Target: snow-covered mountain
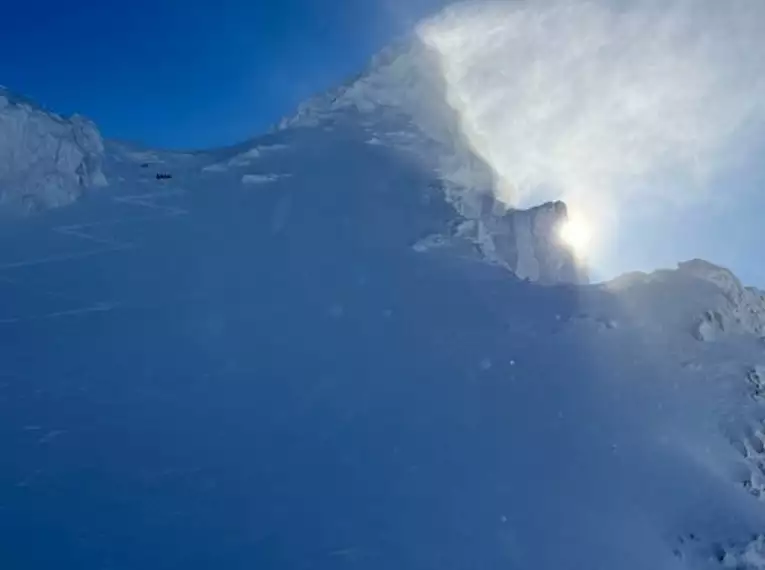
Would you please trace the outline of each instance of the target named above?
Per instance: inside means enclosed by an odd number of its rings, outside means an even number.
[[[453,107],[443,75],[440,57],[433,47],[427,45],[415,34],[383,50],[371,60],[366,71],[337,89],[310,99],[299,107],[296,114],[281,121],[278,128],[318,127],[351,121],[367,133],[369,144],[386,144],[406,151],[428,168],[436,171],[445,184],[445,189],[451,202],[466,216],[475,217],[482,204],[476,200],[476,189],[491,190],[497,182],[493,169],[478,157],[465,137],[459,116]]]
[[[102,153],[96,128],[76,118],[67,123],[26,103],[10,103],[13,123],[0,123],[0,140],[28,141],[35,152],[10,152],[12,171],[38,189],[37,175],[52,170],[68,191],[96,182],[101,167],[110,187],[84,196],[75,205],[0,224],[0,450],[0,566],[10,568],[280,568],[452,569],[475,568],[603,570],[765,568],[765,295],[743,285],[727,270],[698,259],[650,274],[634,273],[604,284],[586,285],[586,270],[562,244],[558,232],[568,213],[561,202],[515,211],[492,198],[492,172],[462,140],[422,44],[412,43],[383,52],[364,74],[332,94],[316,98],[270,133],[234,147],[194,153],[160,151],[107,140]],[[36,548],[40,535],[51,548]]]
[[[98,131],[93,123],[77,115],[67,119],[42,109],[31,101],[13,94],[7,89],[0,86],[0,208],[13,211],[33,211],[70,204],[78,198],[86,188],[105,185],[106,181],[101,170],[103,142]]]

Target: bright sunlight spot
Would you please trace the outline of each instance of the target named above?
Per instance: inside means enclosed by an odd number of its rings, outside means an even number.
[[[586,222],[580,219],[573,219],[569,218],[559,229],[559,237],[573,252],[578,257],[585,257],[591,238],[591,232]]]

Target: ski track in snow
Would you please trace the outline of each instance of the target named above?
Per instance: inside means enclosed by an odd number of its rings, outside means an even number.
[[[11,324],[28,321],[51,319],[74,316],[79,316],[91,313],[107,312],[120,306],[120,303],[97,303],[91,306],[49,313],[37,316],[1,319],[0,324]]]
[[[164,198],[186,195],[186,190],[180,189],[163,191],[111,197],[114,202],[130,206],[136,206],[150,210],[153,215],[136,216],[84,223],[56,226],[50,229],[55,233],[78,238],[99,246],[85,251],[34,258],[0,265],[0,282],[27,287],[25,283],[2,274],[23,268],[53,263],[63,263],[109,253],[134,249],[139,246],[134,242],[98,237],[88,230],[136,222],[155,221],[186,215],[190,212],[184,208],[156,203]],[[0,319],[0,325],[81,316],[91,314],[108,312],[123,305],[118,301],[100,302],[39,315],[4,318]],[[41,291],[37,294],[48,297],[75,300],[68,296],[53,291]]]

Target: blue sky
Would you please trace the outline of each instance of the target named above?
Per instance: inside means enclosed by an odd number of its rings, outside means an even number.
[[[156,147],[203,148],[237,142],[261,132],[311,94],[335,85],[364,66],[369,57],[393,37],[407,31],[414,21],[445,3],[441,0],[278,0],[202,0],[194,2],[175,0],[134,0],[130,2],[45,0],[33,2],[14,2],[4,7],[0,25],[0,83],[60,113],[80,112],[96,121],[105,136],[139,141]]]

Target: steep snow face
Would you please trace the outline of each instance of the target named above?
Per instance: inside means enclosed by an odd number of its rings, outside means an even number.
[[[587,282],[586,272],[559,238],[559,230],[567,218],[566,206],[559,201],[527,210],[509,209],[494,197],[495,178],[491,167],[476,155],[462,133],[459,120],[449,101],[437,55],[416,36],[387,48],[373,58],[366,72],[335,91],[316,97],[302,105],[294,116],[284,119],[278,127],[282,130],[301,128],[323,129],[327,132],[349,129],[361,132],[367,145],[388,147],[405,153],[399,160],[414,161],[433,178],[460,218],[447,234],[428,235],[415,244],[416,251],[425,251],[468,241],[478,249],[486,260],[507,267],[521,278],[544,283]],[[228,165],[249,157],[246,151],[228,160]],[[214,164],[207,169],[220,169],[222,164]]]
[[[383,50],[372,59],[366,71],[337,90],[316,97],[301,105],[294,116],[285,118],[278,128],[319,126],[340,123],[351,120],[363,126],[368,135],[368,144],[389,144],[408,151],[426,166],[434,170],[445,184],[445,189],[450,200],[460,212],[471,218],[477,217],[481,207],[481,191],[493,190],[496,180],[492,168],[476,155],[462,132],[459,118],[450,104],[438,54],[414,35]]]
[[[353,107],[332,111],[312,124],[297,124],[235,147],[200,153],[169,153],[108,142],[103,164],[113,186],[34,224],[0,224],[0,403],[0,448],[4,451],[0,482],[0,567],[51,570],[62,567],[332,569],[345,565],[380,570],[503,568],[510,570],[720,570],[727,567],[765,570],[761,562],[765,521],[765,360],[762,337],[762,294],[742,286],[728,270],[698,260],[648,275],[634,274],[603,285],[573,285],[583,279],[570,253],[561,248],[557,230],[568,216],[564,203],[550,203],[525,211],[509,210],[485,187],[446,181],[428,153],[442,150],[393,107],[367,114]],[[56,551],[24,546],[39,543],[39,536],[54,536]]]
[[[389,144],[368,144],[350,124],[286,130],[235,148],[193,155],[140,150],[110,143],[105,165],[113,186],[37,223],[0,225],[3,247],[0,253],[0,446],[4,451],[0,482],[0,567],[52,570],[62,567],[332,569],[345,565],[380,570],[503,568],[510,570],[720,570],[729,566],[759,570],[765,522],[765,356],[759,335],[742,328],[700,340],[694,328],[706,311],[744,311],[751,301],[727,271],[701,262],[599,286],[541,285],[513,278],[500,264],[540,281],[559,269],[558,259],[543,248],[566,209],[555,202],[527,212],[508,211],[485,195],[479,215],[469,221],[448,204],[433,172]],[[56,556],[34,547],[42,534],[55,537]],[[441,236],[441,247],[415,248],[425,236]]]
[[[100,134],[93,123],[78,115],[66,119],[42,109],[0,87],[0,208],[18,212],[22,212],[56,207],[68,204],[77,199],[86,188],[107,184],[101,168],[104,147]]]

